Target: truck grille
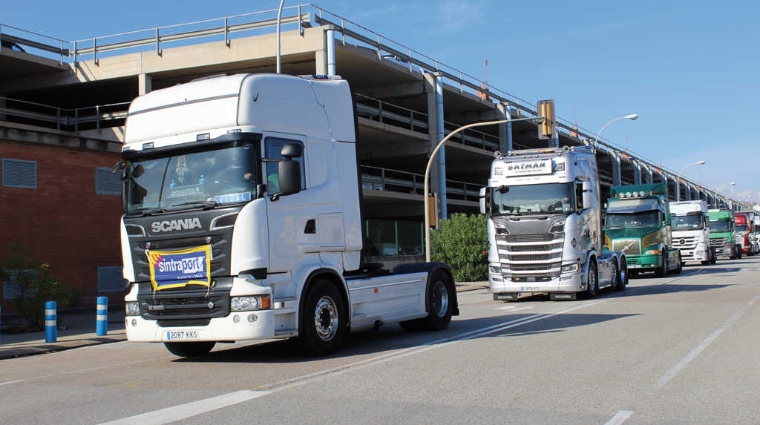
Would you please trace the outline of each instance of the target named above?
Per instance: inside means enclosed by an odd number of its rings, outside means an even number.
[[[154,293],[146,293],[141,289],[138,299],[141,314],[143,318],[156,320],[157,319],[165,320],[178,319],[188,320],[193,319],[205,319],[228,316],[230,309],[230,290],[215,291],[211,292],[205,288],[179,291],[175,290],[165,293],[158,292]]]
[[[682,249],[694,249],[697,244],[697,237],[693,236],[683,237],[676,237],[674,236],[672,240],[673,246]]]
[[[612,241],[612,251],[623,251],[627,255],[637,255],[641,254],[640,241],[637,239],[620,239]]]
[[[512,278],[529,277],[538,277],[547,278],[559,276],[562,258],[562,249],[564,242],[564,233],[546,233],[542,234],[506,235],[496,235],[496,240],[502,271]]]
[[[728,241],[728,238],[724,237],[715,238],[711,237],[710,240],[710,244],[716,248],[716,250],[723,249],[721,248],[725,247]]]

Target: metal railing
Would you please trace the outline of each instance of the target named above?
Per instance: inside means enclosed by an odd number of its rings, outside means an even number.
[[[399,193],[413,194],[422,196],[424,188],[424,174],[419,174],[403,171],[371,166],[361,165],[361,178],[363,190],[368,191],[372,190]],[[474,202],[478,201],[479,193],[479,189],[484,185],[480,184],[447,179],[446,182],[448,198]]]
[[[43,104],[4,97],[0,97],[0,121],[32,125],[45,128],[50,128],[63,131],[71,131],[76,132],[86,130],[98,130],[109,127],[122,126],[126,118],[129,102],[90,106],[78,108],[61,108]]]

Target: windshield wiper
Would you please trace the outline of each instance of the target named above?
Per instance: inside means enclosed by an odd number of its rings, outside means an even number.
[[[132,216],[137,215],[142,216],[146,216],[160,213],[164,213],[167,211],[166,210],[159,208],[144,208],[146,209],[141,209],[129,212],[127,215]]]
[[[175,207],[201,207],[204,209],[211,209],[219,205],[216,201],[189,201],[191,202],[186,202],[172,205]],[[177,208],[171,208],[171,210],[176,210]]]

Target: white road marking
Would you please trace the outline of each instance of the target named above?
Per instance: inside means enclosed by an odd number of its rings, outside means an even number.
[[[17,383],[24,382],[24,380],[16,380],[12,381],[4,382],[0,383],[0,386],[2,386]]]
[[[614,416],[603,425],[618,425],[623,424],[626,420],[630,418],[634,412],[626,410],[622,410],[617,412]]]
[[[215,410],[237,404],[269,394],[269,392],[261,391],[242,390],[201,400],[191,402],[117,420],[106,423],[102,425],[161,425],[185,419]]]
[[[527,309],[531,309],[535,306],[530,305],[530,306],[517,307],[515,306],[509,306],[497,307],[496,310],[511,311],[519,311]]]
[[[732,324],[746,313],[760,298],[760,293],[751,300],[740,310],[732,316],[717,329],[713,332],[685,356],[677,362],[674,366],[661,376],[657,384],[657,388],[661,388],[664,386],[694,359],[727,329]]]

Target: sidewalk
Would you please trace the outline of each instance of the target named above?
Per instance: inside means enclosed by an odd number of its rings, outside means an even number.
[[[57,332],[57,342],[45,343],[45,331],[13,334],[0,334],[0,360],[54,352],[101,344],[126,341],[126,334],[124,321],[125,317],[123,306],[116,308],[111,308],[108,312],[108,327],[106,336],[97,336],[96,331],[96,312],[93,306],[91,311],[76,311],[68,312],[64,311],[58,313],[60,326]],[[465,292],[477,290],[484,290],[488,288],[488,281],[478,282],[456,283],[457,292]]]

